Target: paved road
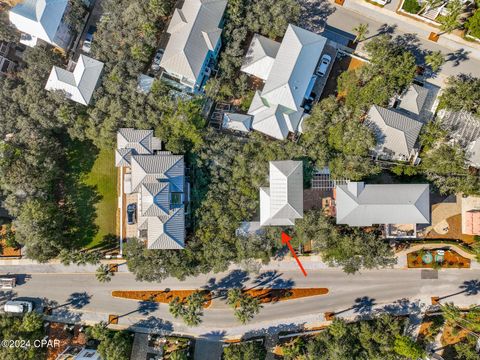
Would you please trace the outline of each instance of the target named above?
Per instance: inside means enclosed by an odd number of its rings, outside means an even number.
[[[307,279],[297,269],[283,272],[271,271],[262,273],[258,276],[248,276],[243,271],[235,270],[228,273],[206,275],[195,278],[189,278],[182,282],[175,279],[169,279],[157,284],[137,282],[131,273],[119,273],[107,284],[97,283],[94,274],[32,274],[21,284],[15,288],[14,296],[39,299],[45,297],[64,306],[57,309],[63,318],[69,318],[74,321],[95,321],[106,320],[109,314],[125,315],[120,318],[119,325],[146,327],[168,330],[214,338],[249,332],[295,328],[298,324],[321,322],[325,311],[340,311],[350,309],[350,315],[356,298],[364,298],[361,304],[363,308],[380,307],[405,299],[411,299],[410,303],[404,302],[402,306],[411,306],[416,301],[428,303],[431,296],[445,296],[463,291],[464,283],[480,279],[480,269],[439,271],[438,280],[421,280],[420,271],[395,269],[367,271],[357,275],[346,275],[340,270],[310,270]],[[294,300],[275,304],[265,305],[253,324],[240,327],[233,316],[231,309],[222,301],[216,300],[205,313],[202,325],[196,328],[188,328],[170,316],[167,306],[112,298],[110,291],[143,289],[160,290],[167,288],[176,289],[193,289],[205,286],[209,288],[256,285],[260,281],[265,286],[282,287],[286,286],[309,287],[327,287],[330,291],[328,295],[301,300]],[[448,298],[460,305],[468,305],[479,301],[473,293],[480,293],[480,287],[477,282],[475,289],[471,285],[469,291]]]
[[[480,58],[471,56],[480,54],[480,50],[474,53],[460,44],[443,39],[443,44],[434,43],[428,40],[429,31],[422,25],[413,25],[401,16],[394,13],[388,14],[379,14],[360,5],[354,0],[345,0],[344,7],[338,6],[327,0],[302,0],[303,8],[303,13],[301,17],[301,26],[317,32],[322,32],[324,25],[328,25],[330,33],[336,29],[340,32],[345,32],[344,36],[352,38],[352,29],[361,23],[366,23],[370,26],[367,41],[374,40],[380,33],[387,32],[404,37],[419,59],[422,59],[425,51],[441,51],[446,57],[447,61],[441,71],[440,80],[448,76],[463,73],[470,73],[480,78]]]

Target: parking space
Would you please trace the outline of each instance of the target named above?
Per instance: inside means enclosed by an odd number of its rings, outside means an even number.
[[[88,32],[91,27],[95,27],[98,22],[102,16],[103,12],[102,4],[103,0],[95,0],[94,4],[90,11],[90,13],[84,28],[80,37],[80,41],[77,42],[76,46],[73,50],[73,59],[76,61],[81,54],[89,56],[88,45],[85,49],[86,51],[83,49],[86,37]]]
[[[303,106],[305,112],[309,113],[314,104],[321,98],[325,85],[327,82],[332,68],[335,62],[337,51],[336,47],[328,40],[319,59],[319,60],[311,81],[316,81],[308,86],[312,86],[310,92],[308,89]]]
[[[312,91],[315,93],[315,101],[320,98],[322,94],[329,77],[331,70],[335,63],[337,53],[337,49],[328,42],[327,43],[321,56],[321,59],[326,55],[330,56],[331,60],[328,66],[327,70],[323,76],[318,76],[317,74],[317,79]]]
[[[137,230],[138,224],[138,210],[139,212],[138,205],[138,195],[136,194],[125,194],[126,203],[125,212],[125,216],[126,238],[134,238],[138,237],[138,228]],[[135,219],[133,224],[128,224],[127,213],[127,207],[131,204],[135,204],[137,210],[136,213]]]
[[[323,91],[320,98],[322,99],[327,97],[331,95],[336,96],[337,94],[337,81],[339,76],[343,73],[348,71],[352,71],[361,66],[366,63],[365,62],[356,57],[353,57],[342,52],[338,52],[338,54],[335,62],[334,62],[330,72],[329,77],[324,85]]]

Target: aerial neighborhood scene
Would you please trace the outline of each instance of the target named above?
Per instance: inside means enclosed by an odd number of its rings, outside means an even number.
[[[0,0],[0,360],[480,360],[480,0]]]

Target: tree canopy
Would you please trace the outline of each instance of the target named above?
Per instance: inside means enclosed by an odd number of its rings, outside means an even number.
[[[447,85],[443,90],[440,99],[439,107],[454,111],[458,111],[462,110],[480,115],[480,91],[478,90],[480,87],[480,79],[469,75],[462,74],[455,77],[449,77],[447,81]]]
[[[30,343],[25,349],[18,346],[4,346],[0,347],[0,358],[3,360],[35,360],[43,358],[46,356],[45,347],[34,347],[34,341],[43,339],[45,335],[45,331],[43,325],[43,319],[41,315],[35,312],[25,313],[23,316],[13,316],[9,314],[0,314],[0,329],[2,340],[22,340],[26,343]]]
[[[294,232],[294,236],[300,239],[311,239],[314,249],[320,251],[322,255],[322,259],[332,265],[342,266],[345,272],[350,273],[354,273],[362,268],[370,269],[379,267],[390,266],[396,263],[396,259],[391,248],[374,230],[368,231],[358,228],[335,226],[332,220],[325,215],[320,211],[310,211],[305,213],[302,219],[297,220]]]
[[[248,360],[253,359],[260,360],[264,360],[266,356],[266,350],[264,346],[260,342],[256,341],[251,341],[247,342],[242,342],[237,344],[233,344],[223,349],[223,358],[226,360]]]
[[[105,325],[105,323],[99,323],[87,329],[87,336],[100,342],[97,349],[102,359],[109,360],[129,360],[131,355],[133,340],[133,334],[127,331],[116,331],[108,329]]]
[[[392,360],[406,360],[411,358],[403,353],[414,354],[423,354],[423,350],[402,335],[405,324],[405,320],[385,314],[371,320],[365,320],[349,323],[336,318],[331,325],[324,331],[314,336],[290,342],[282,347],[283,352],[289,355],[288,359],[296,359],[300,358],[324,360],[373,359]]]

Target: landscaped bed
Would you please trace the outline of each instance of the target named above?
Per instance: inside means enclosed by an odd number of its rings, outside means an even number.
[[[407,254],[407,260],[409,268],[470,268],[470,259],[464,257],[452,250],[448,250],[444,251],[444,255],[441,256],[437,250],[426,250],[422,251],[418,251]],[[439,261],[442,257],[444,260]]]
[[[258,288],[258,289],[243,290],[250,295],[259,299],[263,303],[269,303],[281,301],[297,299],[314,296],[325,295],[330,291],[326,288],[307,288],[285,289]],[[179,297],[181,301],[198,290],[176,290],[164,291],[160,290],[156,291],[112,291],[112,297],[130,299],[140,301],[150,301],[163,303],[167,304],[176,297]],[[211,292],[207,290],[202,290],[205,298],[204,308],[208,308],[211,304],[212,296]]]
[[[114,297],[130,299],[140,301],[150,301],[169,304],[175,297],[179,297],[181,301],[185,300],[188,296],[197,291],[198,290],[175,290],[165,291],[160,290],[156,291],[112,291],[112,296]],[[201,290],[204,294],[205,299],[204,308],[208,308],[211,304],[211,298],[212,300],[211,292],[207,290]]]
[[[255,289],[245,290],[248,294],[254,297],[259,298],[262,303],[267,303],[274,302],[297,299],[302,298],[314,296],[325,295],[330,291],[326,288],[306,288],[284,289],[277,289],[263,288],[261,289]]]

